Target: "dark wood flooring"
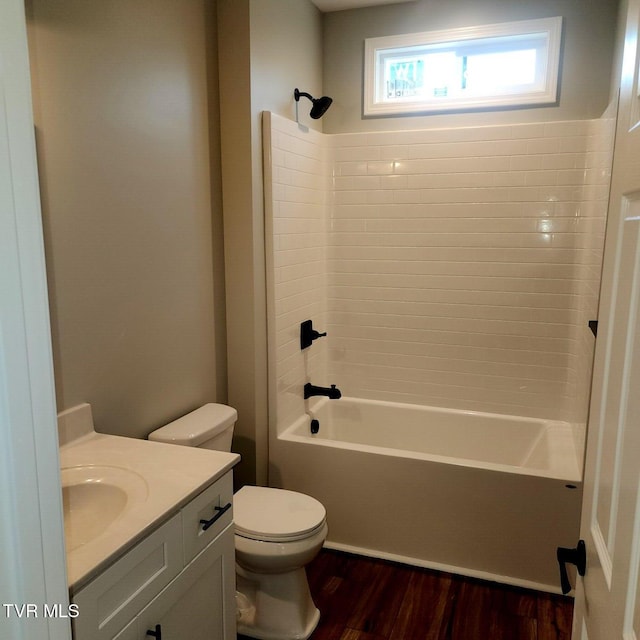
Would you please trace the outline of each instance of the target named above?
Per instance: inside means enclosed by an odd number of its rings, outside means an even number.
[[[323,550],[307,569],[311,591],[315,602],[321,612],[321,620],[311,640],[570,640],[573,603],[571,598],[536,592],[370,558]]]
[[[310,640],[570,640],[573,603],[571,598],[511,587],[435,571],[323,549],[319,555],[306,569],[313,598],[321,613],[321,620]]]

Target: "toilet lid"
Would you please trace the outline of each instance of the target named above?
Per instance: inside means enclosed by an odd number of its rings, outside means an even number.
[[[279,489],[251,486],[245,486],[234,495],[233,508],[236,533],[244,537],[267,541],[280,541],[300,539],[312,534],[324,524],[326,515],[325,507],[314,498],[300,493]]]

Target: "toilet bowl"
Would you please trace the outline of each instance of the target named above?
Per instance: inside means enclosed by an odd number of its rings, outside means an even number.
[[[311,597],[304,568],[319,552],[327,535],[326,512],[321,503],[309,496],[287,490],[250,486],[245,486],[234,496],[234,511],[237,577],[237,587],[243,606],[239,606],[238,633],[263,640],[307,639],[318,624],[320,614]]]
[[[326,512],[322,504],[310,496],[287,490],[263,487],[245,486],[234,495],[233,505],[236,555],[237,621],[238,633],[261,640],[307,640],[317,626],[320,614],[312,600],[304,568],[319,552],[327,535]],[[150,440],[218,450],[230,450],[232,432],[238,413],[231,407],[213,403],[204,406],[149,434]]]

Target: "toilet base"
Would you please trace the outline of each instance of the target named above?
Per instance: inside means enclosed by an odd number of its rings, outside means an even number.
[[[237,633],[260,640],[308,640],[319,622],[320,614],[311,597],[304,568],[281,574],[256,574],[236,565],[238,614]]]

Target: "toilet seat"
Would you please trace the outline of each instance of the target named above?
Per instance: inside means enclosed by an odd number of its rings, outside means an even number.
[[[279,543],[300,540],[315,535],[325,524],[326,510],[320,502],[310,496],[287,490],[264,487],[245,486],[235,494],[233,506],[235,530],[237,535],[254,540]]]

